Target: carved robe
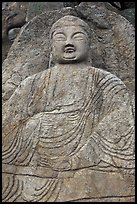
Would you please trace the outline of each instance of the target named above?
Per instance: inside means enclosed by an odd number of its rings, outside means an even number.
[[[4,103],[3,108],[3,202],[25,202],[66,201],[108,201],[132,201],[134,194],[134,124],[132,107],[127,89],[121,80],[115,76],[105,71],[90,66],[85,68],[73,67],[61,69],[57,66],[29,77],[24,80],[15,91],[8,101]]]

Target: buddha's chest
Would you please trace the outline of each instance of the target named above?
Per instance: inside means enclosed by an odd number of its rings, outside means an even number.
[[[83,73],[83,74],[77,71],[72,71],[74,72],[64,73],[65,72],[59,74],[61,75],[56,75],[55,73],[51,74],[50,83],[48,88],[47,97],[47,107],[50,106],[56,107],[55,106],[63,107],[67,106],[68,108],[71,106],[75,106],[76,110],[78,107],[78,110],[85,101],[85,99],[89,97],[91,89],[88,87],[88,75],[87,73]]]

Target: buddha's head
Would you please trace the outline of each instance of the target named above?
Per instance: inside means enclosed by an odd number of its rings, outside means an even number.
[[[50,34],[52,46],[52,53],[55,63],[64,64],[75,63],[82,62],[86,62],[88,59],[88,53],[90,44],[89,41],[89,26],[84,21],[77,17],[69,15],[63,17],[53,24],[52,28],[51,29]]]

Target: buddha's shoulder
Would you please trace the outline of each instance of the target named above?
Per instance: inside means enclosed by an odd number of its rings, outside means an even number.
[[[110,81],[114,83],[118,83],[125,86],[121,79],[117,76],[114,74],[102,69],[90,66],[89,67],[89,75],[90,75],[97,81],[103,82],[107,81],[110,82]]]
[[[45,79],[49,77],[50,73],[50,69],[46,69],[46,70],[36,73],[30,76],[29,76],[22,81],[20,85],[20,86],[35,83],[39,83],[39,82],[44,80],[42,79]]]

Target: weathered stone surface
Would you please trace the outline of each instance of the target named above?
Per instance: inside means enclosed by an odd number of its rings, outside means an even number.
[[[8,33],[10,30],[15,28],[16,29],[22,27],[25,23],[26,14],[28,5],[28,2],[2,2],[2,62],[6,59],[8,52],[12,44],[12,42],[8,37]]]
[[[64,6],[63,2],[29,2],[28,10],[26,18],[27,21],[29,21],[36,16],[42,13],[42,12],[46,12],[51,10],[55,10],[63,8]]]
[[[107,71],[94,67],[89,64],[88,58],[89,44],[87,24],[76,17],[66,16],[55,23],[52,28],[50,33],[51,37],[51,50],[54,66],[42,71],[29,76],[21,82],[9,99],[3,105],[3,166],[3,202],[29,202],[84,201],[94,201],[98,202],[109,201],[134,201],[135,188],[134,177],[134,114],[129,92],[125,85],[119,78]]]
[[[60,10],[56,10],[52,12],[47,12],[35,18],[22,28],[22,30],[12,46],[9,53],[7,58],[3,64],[3,101],[7,100],[12,94],[22,80],[31,75],[39,72],[44,70],[49,67],[49,64],[52,64],[51,59],[49,47],[49,28],[56,20],[65,15],[70,14],[77,16],[84,15],[86,22],[90,25],[91,31],[91,41],[92,41],[89,60],[92,61],[92,65],[111,72],[116,75],[125,82],[127,86],[130,90],[134,92],[134,59],[135,55],[134,48],[134,29],[132,25],[123,17],[104,8],[95,6],[89,4],[92,2],[85,2],[75,9],[67,8]],[[85,3],[89,3],[85,7]]]

